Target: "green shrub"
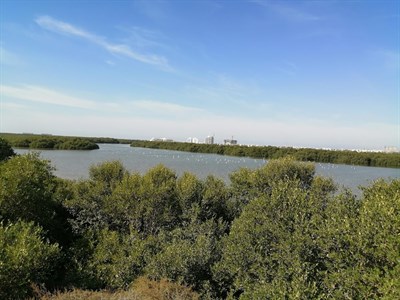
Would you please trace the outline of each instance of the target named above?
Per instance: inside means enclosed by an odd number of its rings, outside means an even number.
[[[9,223],[8,225],[0,224],[0,299],[23,299],[30,295],[32,291],[30,285],[33,283],[39,284],[46,283],[53,270],[60,253],[60,250],[57,244],[50,244],[43,239],[43,232],[41,228],[32,223],[28,223],[20,221],[13,224]]]
[[[309,189],[312,185],[314,181],[315,170],[315,166],[311,163],[298,162],[288,157],[284,158],[271,160],[261,168],[254,170],[243,168],[230,174],[231,183],[229,192],[231,196],[228,203],[230,210],[235,217],[239,216],[244,207],[252,200],[259,197],[269,195],[274,185],[279,182],[284,181],[298,181],[303,189]]]
[[[324,234],[321,240],[325,245],[325,249],[327,260],[327,271],[324,281],[324,287],[326,294],[334,298],[342,298],[346,297],[356,299],[400,299],[400,180],[393,180],[389,182],[379,180],[368,187],[364,188],[362,198],[354,203],[336,203],[334,207],[330,207],[331,212],[325,226],[321,230]]]
[[[179,225],[181,212],[178,198],[176,194],[176,173],[161,165],[151,169],[143,176],[136,174],[128,174],[119,162],[107,162],[91,168],[90,173],[90,180],[82,181],[75,185],[73,198],[65,203],[73,217],[71,221],[76,232],[84,232],[87,228],[96,229],[108,228],[127,233],[132,228],[144,236],[155,234],[164,228],[172,229]]]
[[[110,289],[126,288],[142,271],[144,267],[147,248],[146,240],[141,240],[137,234],[133,233],[128,235],[120,234],[117,232],[104,229],[99,234],[97,240],[98,242],[94,249],[93,254],[88,264],[89,269],[103,286]]]
[[[0,220],[4,220],[14,222],[18,220],[33,221],[44,228],[46,235],[54,241],[60,242],[66,239],[68,230],[66,210],[61,206],[62,198],[66,191],[62,192],[58,187],[62,185],[62,181],[56,179],[52,172],[53,170],[48,161],[40,160],[38,153],[30,153],[25,155],[21,155],[13,157],[0,165]]]
[[[251,201],[244,209],[241,215],[233,222],[229,236],[225,239],[222,254],[222,260],[216,264],[214,271],[215,279],[224,283],[220,289],[226,293],[237,294],[243,293],[244,299],[253,299],[259,297],[266,299],[294,298],[298,294],[300,298],[309,299],[317,296],[314,283],[320,280],[319,275],[325,266],[318,263],[320,259],[320,252],[316,244],[316,233],[321,221],[319,199],[302,187],[302,183],[298,180],[291,181],[278,181],[272,187],[269,194]],[[258,294],[253,294],[256,290]]]
[[[230,187],[211,175],[203,181],[188,173],[178,178],[173,171],[160,164],[143,175],[127,172],[120,162],[108,162],[92,167],[89,180],[69,181],[55,178],[48,162],[39,159],[38,153],[9,158],[0,165],[0,299],[17,299],[33,296],[31,286],[38,286],[36,297],[46,299],[196,299],[200,296],[206,299],[400,299],[400,180],[378,181],[363,189],[363,195],[358,198],[346,190],[336,194],[336,187],[331,179],[314,176],[314,165],[287,159],[273,160],[258,170],[242,169],[232,174]],[[108,289],[96,292],[80,290],[53,294],[48,294],[45,288],[59,288]],[[74,227],[74,235],[67,228],[71,223]],[[62,246],[62,252],[57,244],[49,244],[45,238]],[[152,280],[139,276],[148,275]]]
[[[92,150],[99,149],[99,147],[96,143],[89,141],[91,140],[80,138],[69,138],[71,139],[66,139],[54,145],[54,149],[67,150]]]
[[[33,149],[53,149],[55,146],[59,141],[53,138],[38,138],[40,139],[35,139],[30,143],[29,147]]]
[[[15,155],[15,153],[10,144],[8,141],[2,138],[0,138],[0,162],[5,160]]]
[[[0,166],[0,217],[7,220],[14,221],[21,219],[28,221],[34,221],[47,227],[48,223],[52,217],[52,196],[55,178],[52,173],[52,169],[48,162],[41,160],[37,153],[13,157]]]
[[[159,237],[160,243],[160,248],[148,262],[145,269],[145,273],[152,278],[159,279],[166,278],[174,282],[186,285],[192,286],[196,291],[211,294],[212,274],[211,266],[220,259],[221,250],[219,242],[222,236],[226,231],[226,223],[209,220],[202,223],[195,221],[181,228],[176,229]]]

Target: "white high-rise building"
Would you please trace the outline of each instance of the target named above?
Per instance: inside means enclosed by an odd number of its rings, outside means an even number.
[[[205,144],[214,144],[214,136],[207,136],[205,139]]]
[[[189,143],[193,143],[198,144],[199,142],[198,138],[194,137],[192,137],[194,138],[190,137],[188,138],[187,138],[186,142]]]
[[[393,146],[385,146],[384,148],[384,152],[387,153],[394,153],[399,152],[399,149],[397,147]]]

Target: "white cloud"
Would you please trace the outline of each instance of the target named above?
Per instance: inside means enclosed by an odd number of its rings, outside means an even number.
[[[125,28],[121,27],[120,29],[125,32],[130,36],[125,40],[129,43],[131,43],[140,48],[153,48],[172,49],[168,45],[163,42],[168,38],[164,35],[158,31],[151,30],[146,28],[134,26],[135,27]]]
[[[48,16],[40,16],[35,20],[37,24],[44,28],[55,32],[73,35],[81,37],[97,43],[101,43],[103,39],[99,37],[83,30],[76,27],[70,24],[60,21],[57,20]]]
[[[120,114],[124,114],[128,113],[133,115],[166,116],[166,117],[189,116],[195,114],[203,113],[204,111],[198,108],[171,103],[151,100],[145,100],[123,101],[119,103],[111,102],[106,103],[102,102],[98,102],[68,95],[64,93],[44,87],[29,85],[24,85],[19,87],[4,85],[0,85],[0,93],[1,97],[5,97],[27,101],[45,103],[60,106],[72,107],[77,108],[101,112],[106,112],[110,114],[116,113]],[[6,102],[10,104],[12,102]]]
[[[143,55],[145,54],[140,54],[133,51],[131,49],[129,46],[123,44],[119,44],[101,43],[103,44],[99,44],[102,46],[111,53],[126,56],[135,60],[145,63],[159,66],[160,67],[164,70],[172,71],[172,69],[168,64],[168,62],[166,58],[161,56],[149,54]]]
[[[52,90],[38,86],[26,85],[19,87],[4,85],[0,85],[0,95],[3,97],[9,97],[29,101],[45,103],[64,106],[80,108],[89,109],[95,108],[96,104],[94,101],[84,99],[71,96]]]
[[[165,57],[152,54],[144,54],[136,52],[129,47],[128,45],[124,44],[116,44],[108,42],[104,37],[98,36],[68,23],[63,22],[55,19],[49,16],[41,16],[35,20],[38,25],[45,29],[58,33],[63,34],[70,35],[82,38],[99,46],[111,53],[116,55],[120,55],[125,56],[140,62],[156,66],[166,71],[173,71],[173,68],[169,65],[168,61]]]
[[[13,110],[17,109],[19,110],[22,109],[28,109],[29,107],[25,105],[17,103],[9,102],[1,102],[0,107],[3,109],[15,109]]]
[[[20,59],[16,54],[11,52],[0,46],[0,64],[3,65],[17,65],[21,64],[21,60]]]
[[[90,112],[82,116],[63,111],[46,114],[34,109],[14,112],[10,110],[4,110],[2,121],[2,131],[13,132],[49,132],[55,134],[90,136],[104,136],[130,138],[147,139],[154,137],[167,137],[179,141],[185,141],[187,137],[195,136],[201,140],[208,135],[215,134],[216,142],[221,142],[225,138],[233,136],[241,143],[288,146],[381,149],[386,145],[399,146],[397,135],[398,126],[379,123],[373,123],[358,125],[346,126],[327,121],[311,121],[307,120],[283,121],[218,116],[204,113],[194,114],[189,118],[172,117],[167,119],[148,116],[144,117],[109,114],[107,117]]]

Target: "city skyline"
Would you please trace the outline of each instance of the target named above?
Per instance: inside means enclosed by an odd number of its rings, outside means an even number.
[[[0,3],[0,72],[0,132],[25,132],[141,139],[164,136],[182,142],[189,136],[205,137],[209,131],[222,139],[233,136],[243,144],[345,149],[382,149],[386,147],[400,147],[400,97],[399,85],[400,5],[398,1],[343,2],[339,1],[198,1],[178,2],[156,1],[96,1],[66,2],[5,0]]]

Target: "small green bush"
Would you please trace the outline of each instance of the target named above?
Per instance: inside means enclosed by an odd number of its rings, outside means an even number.
[[[46,282],[51,274],[56,261],[59,257],[60,250],[57,244],[50,244],[42,239],[43,232],[41,227],[35,226],[33,222],[29,223],[19,221],[13,224],[4,225],[2,222],[0,225],[0,299],[23,299],[31,295],[32,291],[30,287],[32,283],[41,284]]]
[[[0,138],[0,161],[6,160],[7,159],[15,155],[15,153],[10,144],[8,141],[2,138]]]

